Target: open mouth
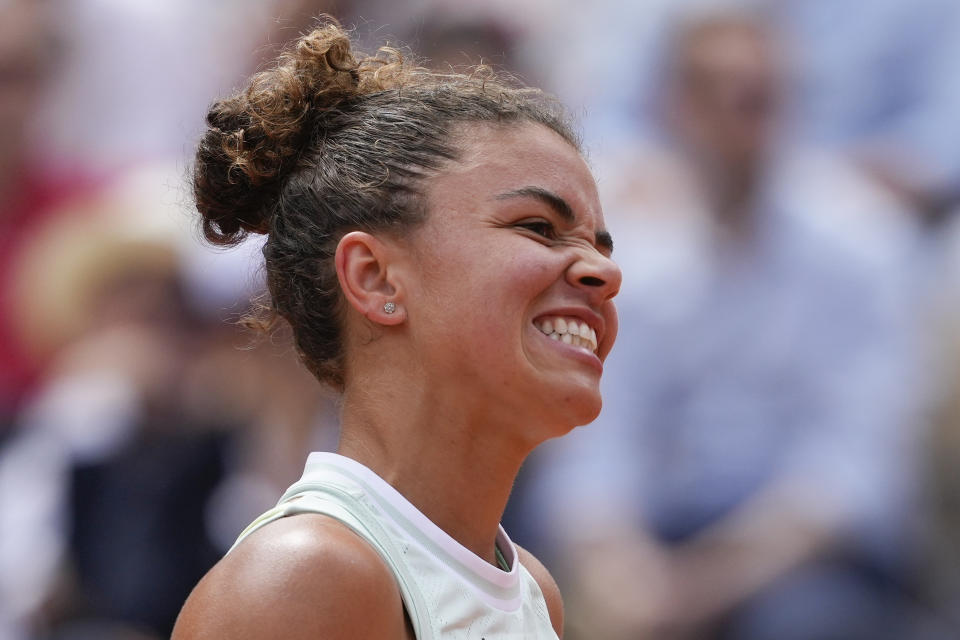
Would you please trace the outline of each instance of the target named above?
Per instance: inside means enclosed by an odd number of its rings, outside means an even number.
[[[536,319],[534,323],[538,330],[552,339],[587,350],[591,353],[596,353],[598,345],[596,331],[583,320],[574,318],[558,316],[547,316]]]

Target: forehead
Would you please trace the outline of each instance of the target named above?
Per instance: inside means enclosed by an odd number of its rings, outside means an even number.
[[[576,218],[599,227],[604,226],[594,178],[580,152],[561,136],[543,125],[526,123],[494,126],[481,124],[464,126],[457,135],[462,157],[448,166],[427,183],[426,192],[431,212],[441,214],[461,210],[465,204],[474,208],[505,202],[496,196],[535,187],[556,194],[569,204]]]

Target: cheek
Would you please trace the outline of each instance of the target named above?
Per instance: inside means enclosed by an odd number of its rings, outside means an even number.
[[[470,297],[481,296],[488,300],[514,301],[514,304],[527,302],[550,286],[557,280],[559,271],[543,260],[533,256],[515,255],[507,255],[503,252],[491,251],[462,264],[459,281]]]
[[[547,248],[535,245],[531,248],[525,244],[508,256],[501,256],[496,261],[496,266],[503,278],[509,280],[513,284],[531,289],[546,289],[558,280],[562,279],[564,271],[561,257]]]

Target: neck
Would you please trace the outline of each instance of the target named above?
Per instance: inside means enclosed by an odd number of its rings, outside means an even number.
[[[348,387],[344,395],[339,452],[366,465],[392,485],[432,521],[463,545],[488,562],[495,564],[495,541],[499,524],[517,473],[530,449],[506,438],[510,430],[491,422],[490,416],[430,395],[430,386],[405,383],[402,389],[385,386],[383,380],[355,385],[360,391]],[[362,390],[376,389],[376,397]]]

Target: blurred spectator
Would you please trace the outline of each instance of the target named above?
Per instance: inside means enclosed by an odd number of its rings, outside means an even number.
[[[34,116],[56,64],[62,59],[60,41],[49,3],[36,0],[12,0],[0,4],[0,443],[7,434],[8,426],[18,406],[37,381],[42,367],[42,355],[29,350],[18,339],[12,288],[15,267],[22,249],[63,203],[86,193],[92,186],[92,180],[75,172],[65,172],[55,166],[54,158],[38,154],[35,149]]]
[[[134,174],[88,204],[92,212],[62,216],[25,251],[20,315],[28,320],[33,340],[62,343],[47,379],[19,417],[20,428],[0,453],[0,490],[5,508],[0,512],[0,593],[22,630],[4,636],[72,640],[90,637],[120,639],[167,637],[176,614],[196,580],[217,560],[251,518],[272,503],[279,492],[295,479],[303,450],[329,448],[336,438],[327,416],[330,406],[313,379],[296,364],[292,348],[280,339],[241,350],[249,341],[234,323],[224,323],[224,310],[249,294],[246,290],[223,291],[213,282],[223,268],[249,269],[245,252],[198,258],[192,236],[182,241],[182,224],[188,220],[163,193],[165,178],[148,171],[146,183]]]
[[[566,573],[570,631],[586,638],[880,639],[904,637],[915,615],[905,590],[904,523],[911,504],[915,415],[919,393],[901,258],[910,255],[911,227],[900,209],[848,165],[792,152],[778,137],[784,79],[779,50],[766,24],[752,15],[729,13],[698,14],[674,31],[665,60],[661,114],[667,146],[655,157],[620,159],[621,189],[606,205],[625,276],[618,302],[622,328],[604,375],[604,410],[597,422],[542,452],[525,508],[542,515],[545,550]],[[883,243],[864,251],[857,244],[877,239],[872,223],[890,219]],[[824,220],[844,218],[843,235]]]
[[[929,220],[939,220],[960,202],[960,118],[960,86],[955,67],[960,55],[960,4],[952,0],[768,0],[772,15],[783,30],[796,70],[795,135],[809,144],[825,145],[846,153],[861,162],[884,185]]]
[[[347,0],[328,2],[321,0],[212,0],[199,3],[188,0],[166,0],[162,2],[130,2],[123,0],[39,0],[36,4],[56,3],[55,15],[64,33],[64,40],[71,53],[57,68],[56,82],[39,115],[44,128],[38,142],[44,148],[53,148],[67,163],[81,163],[102,172],[117,172],[133,163],[138,164],[159,159],[175,159],[185,163],[191,157],[211,95],[224,94],[266,60],[281,43],[289,41],[310,24],[309,13],[351,3]]]
[[[617,0],[594,0],[587,10],[572,0],[556,0],[543,16],[530,53],[538,66],[551,78],[549,83],[567,103],[584,112],[586,139],[605,153],[631,142],[656,137],[657,124],[648,118],[648,106],[663,65],[658,53],[677,16],[726,8],[749,7],[765,13],[779,28],[790,71],[789,130],[794,141],[807,146],[825,146],[861,163],[875,179],[904,200],[906,208],[934,220],[950,212],[960,197],[960,124],[955,116],[960,109],[960,82],[953,68],[960,55],[960,4],[952,0],[647,0],[641,3],[624,3]],[[557,65],[554,44],[562,41],[564,49],[563,63]]]
[[[950,366],[944,368],[943,384],[939,395],[940,401],[930,436],[925,443],[924,485],[925,511],[922,522],[923,546],[921,550],[923,577],[923,593],[935,610],[939,612],[954,629],[960,629],[960,343],[957,332],[957,312],[954,308],[953,323],[943,341]]]

